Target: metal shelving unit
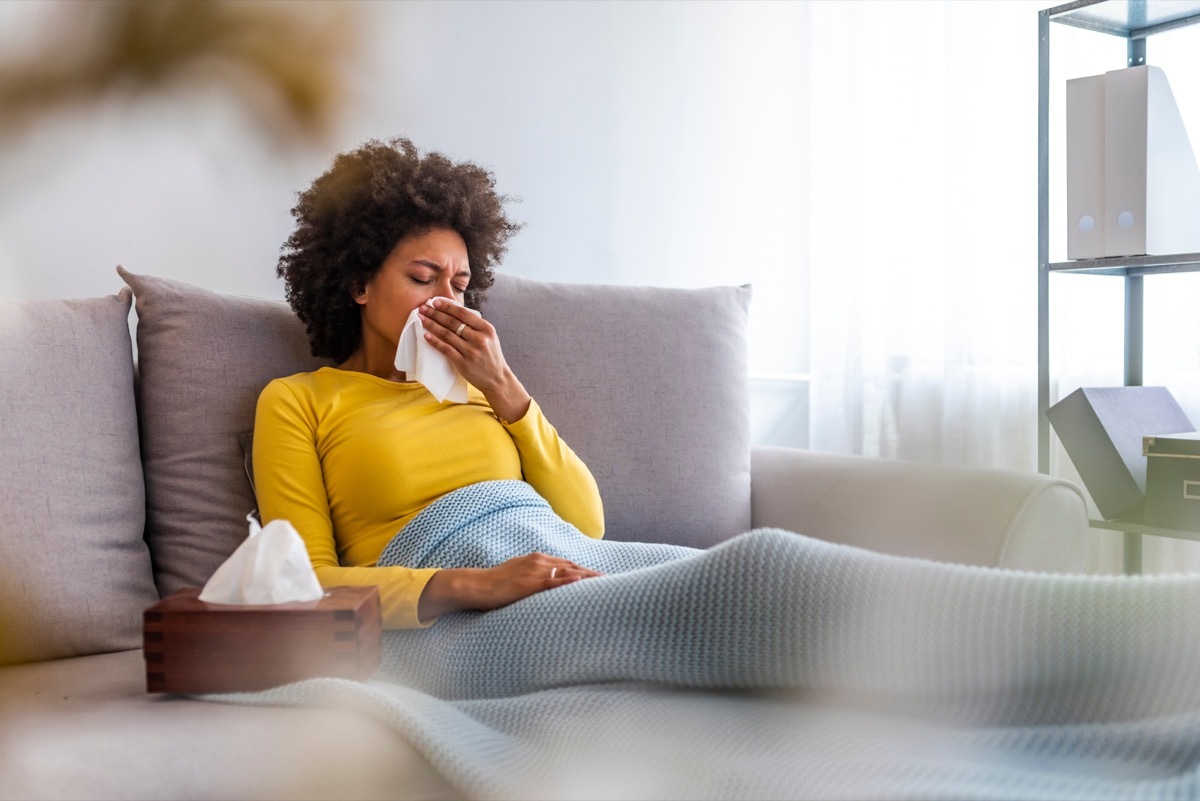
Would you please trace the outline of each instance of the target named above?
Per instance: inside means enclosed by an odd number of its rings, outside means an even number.
[[[1091,528],[1117,531],[1138,536],[1147,535],[1158,536],[1200,542],[1200,532],[1170,529],[1147,525],[1140,522],[1117,518],[1112,520],[1090,520],[1089,524]],[[1128,573],[1128,564],[1126,568]]]
[[[1063,24],[1127,40],[1127,67],[1146,64],[1147,39],[1156,34],[1200,23],[1200,0],[1077,0],[1039,11],[1038,206],[1038,471],[1049,473],[1050,427],[1046,412],[1050,406],[1049,311],[1050,275],[1079,273],[1121,276],[1125,283],[1124,346],[1124,383],[1128,386],[1142,385],[1143,327],[1143,277],[1156,274],[1200,271],[1200,253],[1109,258],[1050,263],[1049,251],[1049,112],[1051,23]],[[1160,530],[1151,532],[1139,524],[1116,521],[1093,521],[1093,526],[1124,531],[1126,572],[1141,572],[1141,538],[1146,533],[1172,536]]]
[[[1092,259],[1050,263],[1047,268],[1052,272],[1066,272],[1134,277],[1175,272],[1187,272],[1200,270],[1200,253],[1189,253],[1163,256],[1139,256]]]

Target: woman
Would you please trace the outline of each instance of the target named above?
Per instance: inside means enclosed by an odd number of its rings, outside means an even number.
[[[455,164],[436,152],[423,155],[406,139],[372,141],[342,156],[302,194],[292,212],[298,226],[285,245],[276,273],[285,280],[287,299],[306,327],[314,354],[338,365],[273,381],[261,392],[256,413],[253,464],[262,521],[287,518],[301,534],[321,585],[379,585],[386,629],[427,626],[440,615],[461,610],[489,610],[598,573],[566,560],[534,552],[491,568],[425,569],[375,566],[382,550],[423,508],[451,491],[484,480],[525,479],[557,513],[588,537],[603,537],[603,512],[596,483],[587,468],[563,441],[506,363],[495,328],[477,312],[508,238],[520,228],[507,218],[490,173],[471,163]],[[420,309],[426,339],[470,384],[467,403],[440,403],[422,386],[394,368],[394,358],[403,326],[413,309]]]

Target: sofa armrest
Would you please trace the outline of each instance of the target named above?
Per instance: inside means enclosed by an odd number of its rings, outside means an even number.
[[[892,554],[959,563],[1039,571],[1084,572],[1087,554],[1088,523],[1086,505],[1081,491],[1069,482],[1040,474],[996,469],[935,465],[757,445],[752,454],[752,523],[754,527],[778,527],[822,539]]]

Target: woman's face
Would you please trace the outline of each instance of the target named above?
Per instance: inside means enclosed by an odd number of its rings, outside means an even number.
[[[361,308],[365,338],[378,339],[395,347],[410,312],[433,297],[445,297],[462,304],[471,277],[465,241],[452,229],[435,228],[405,236],[396,245],[378,270],[355,299]]]

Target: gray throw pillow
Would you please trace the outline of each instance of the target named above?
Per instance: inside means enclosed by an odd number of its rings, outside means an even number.
[[[217,293],[178,281],[135,274],[119,268],[121,276],[134,291],[136,300],[140,414],[147,499],[146,538],[154,560],[154,576],[163,596],[183,586],[201,586],[248,535],[246,515],[256,507],[246,474],[239,434],[252,430],[257,396],[271,379],[317,368],[327,363],[312,357],[304,328],[285,302]]]
[[[690,289],[557,284],[497,274],[482,312],[496,326],[507,361],[563,438],[591,469],[603,497],[608,538],[672,543],[705,547],[749,529],[751,520],[749,395],[746,333],[750,287],[722,287]]]
[[[118,295],[84,300],[0,301],[0,454],[0,663],[34,661],[139,648],[142,610],[158,599],[144,537],[145,499],[134,395],[134,369],[128,324],[130,293],[125,289]]]

